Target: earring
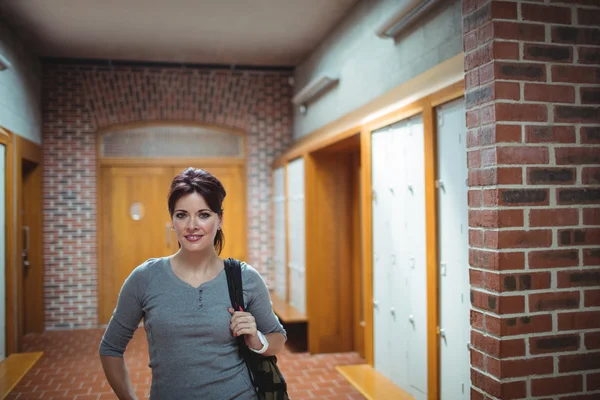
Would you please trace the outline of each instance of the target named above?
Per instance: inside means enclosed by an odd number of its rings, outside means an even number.
[[[173,231],[175,231],[174,225],[171,225],[171,226],[170,230]]]

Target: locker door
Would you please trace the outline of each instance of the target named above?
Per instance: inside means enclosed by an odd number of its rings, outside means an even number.
[[[385,192],[385,188],[388,184],[386,171],[388,159],[387,149],[390,135],[386,129],[372,134],[372,211],[373,253],[373,306],[374,328],[374,361],[376,370],[389,377],[391,368],[390,363],[390,334],[389,319],[386,311],[389,307],[389,267],[390,239],[388,214],[389,198]]]
[[[469,298],[468,243],[468,190],[466,182],[468,175],[466,151],[466,128],[464,99],[437,107],[438,191],[439,243],[440,267],[440,320],[441,336],[440,340],[441,400],[469,399],[470,393],[470,357],[468,348],[470,324],[469,315],[470,306]]]
[[[420,115],[411,119],[407,128],[406,157],[407,184],[405,192],[407,196],[407,216],[409,236],[407,243],[409,243],[406,264],[409,270],[409,301],[410,313],[408,317],[410,334],[408,343],[409,377],[413,396],[417,399],[426,399],[427,387],[427,315],[426,242],[425,178],[424,151],[424,137],[422,117]]]
[[[406,121],[394,125],[393,133],[388,150],[390,157],[390,164],[388,168],[390,175],[390,185],[387,190],[392,200],[392,205],[388,217],[391,222],[391,230],[390,237],[392,242],[391,265],[392,271],[389,285],[391,306],[388,310],[391,328],[392,342],[390,354],[394,361],[390,379],[397,385],[408,392],[410,387],[409,377],[408,348],[409,328],[407,319],[408,311],[408,288],[409,282],[408,269],[404,261],[408,252],[408,240],[409,234],[407,220],[407,197],[405,192],[406,182],[406,148],[407,132]]]
[[[273,174],[274,182],[273,198],[274,212],[274,226],[273,230],[274,236],[274,251],[275,293],[286,300],[287,285],[286,248],[286,219],[285,204],[286,200],[285,185],[285,168],[281,167],[274,170]]]
[[[5,336],[6,330],[6,317],[5,312],[6,308],[5,297],[5,290],[6,284],[5,280],[6,274],[6,251],[5,247],[6,243],[6,219],[6,208],[5,204],[6,194],[6,149],[4,145],[0,145],[0,362],[5,358],[6,340]]]
[[[305,263],[305,220],[304,183],[304,159],[300,158],[290,162],[287,167],[288,181],[288,200],[289,246],[290,292],[290,304],[304,314],[306,310]]]

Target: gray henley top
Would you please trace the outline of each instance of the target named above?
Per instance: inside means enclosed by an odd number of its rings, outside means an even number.
[[[143,317],[149,352],[149,366],[153,372],[150,394],[151,400],[203,400],[256,399],[245,364],[238,353],[235,339],[230,330],[231,316],[228,311],[230,304],[226,275],[223,269],[216,278],[195,288],[177,277],[173,271],[169,259],[165,257],[149,260],[136,268],[125,281],[120,292],[117,305],[100,344],[99,355],[122,357],[139,323]],[[255,318],[258,330],[266,334],[276,332],[287,334],[273,311],[267,287],[260,274],[252,267],[242,262],[242,277],[244,301],[247,309]]]

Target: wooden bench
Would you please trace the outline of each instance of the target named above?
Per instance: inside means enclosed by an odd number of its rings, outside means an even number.
[[[337,366],[336,369],[344,378],[368,400],[414,400],[414,397],[400,388],[382,374],[378,372],[368,364],[356,365]]]
[[[273,292],[271,292],[271,298],[273,309],[275,313],[279,318],[282,322],[290,324],[293,323],[304,323],[308,322],[307,316],[288,303],[282,298]]]
[[[0,399],[5,399],[23,377],[35,364],[39,360],[43,354],[42,352],[33,352],[29,353],[14,353],[0,363]]]

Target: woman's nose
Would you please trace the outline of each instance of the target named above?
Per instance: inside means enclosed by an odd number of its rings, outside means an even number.
[[[188,223],[187,229],[193,231],[198,229],[199,227],[199,223],[197,219],[193,218],[191,218],[190,221],[189,225]]]

